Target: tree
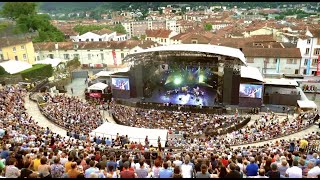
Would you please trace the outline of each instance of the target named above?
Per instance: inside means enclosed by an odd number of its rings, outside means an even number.
[[[145,40],[146,39],[146,35],[142,34],[140,37],[141,40]]]
[[[14,20],[18,19],[19,17],[23,15],[27,16],[36,14],[36,8],[37,4],[33,2],[8,2],[4,3],[2,8],[1,15],[7,18]]]
[[[211,31],[212,29],[212,24],[210,23],[206,23],[204,26],[205,31]]]
[[[134,40],[138,40],[140,39],[136,36],[132,36],[131,39]]]
[[[8,75],[9,74],[1,65],[0,67],[0,76],[3,75]]]
[[[113,29],[115,31],[119,33],[126,34],[126,31],[123,25],[119,24],[118,24],[114,26]]]

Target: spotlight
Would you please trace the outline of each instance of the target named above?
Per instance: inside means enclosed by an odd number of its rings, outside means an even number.
[[[199,75],[199,82],[204,82],[205,77],[203,76],[205,75]]]
[[[177,85],[181,84],[182,80],[180,77],[176,77],[174,80],[174,84]]]

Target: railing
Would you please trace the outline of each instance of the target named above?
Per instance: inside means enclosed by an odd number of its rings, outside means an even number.
[[[116,100],[116,103],[119,104],[128,106],[133,107],[141,108],[146,109],[168,110],[173,111],[179,111],[197,113],[201,113],[206,114],[204,113],[213,114],[220,114],[218,115],[224,114],[226,113],[226,109],[220,106],[214,107],[202,106],[202,108],[201,108],[198,106],[187,105],[179,106],[174,104],[169,106],[164,106],[163,103],[159,103],[139,102],[131,102],[124,100]]]

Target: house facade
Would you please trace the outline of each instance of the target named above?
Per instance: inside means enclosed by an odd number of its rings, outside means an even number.
[[[33,44],[31,40],[30,39],[26,39],[6,38],[2,38],[0,44],[0,60],[13,60],[26,62],[30,64],[33,64],[35,61],[35,53]]]
[[[318,58],[320,54],[320,30],[307,30],[305,35],[304,36],[300,36],[297,42],[297,47],[298,49],[299,47],[302,58],[300,69],[300,73],[306,75],[315,75],[317,70],[317,68]],[[310,66],[309,71],[308,68],[308,62]]]
[[[128,54],[142,50],[151,47],[158,46],[158,44],[149,41],[127,40],[128,41],[124,41],[100,42],[61,42],[53,43],[55,42],[36,43],[34,44],[37,54],[36,52],[37,59],[42,60],[48,58],[55,59],[53,58],[58,58],[65,62],[73,59],[77,57],[81,63],[85,67],[92,67],[90,66],[99,67],[118,65],[121,65],[123,60]]]
[[[97,30],[90,32],[85,33],[81,35],[74,36],[70,36],[70,39],[74,42],[91,42],[108,41],[122,41],[126,40],[126,34],[122,34],[112,31],[108,29],[100,29],[102,30]]]
[[[162,45],[169,45],[171,44],[170,39],[172,37],[176,35],[177,35],[177,33],[173,31],[164,29],[158,29],[156,30],[146,30],[146,39],[149,40],[153,41]]]
[[[299,70],[301,61],[301,57],[300,50],[297,48],[243,48],[242,50],[246,58],[247,64],[254,67],[258,68],[261,73],[266,77],[277,74],[299,74]]]

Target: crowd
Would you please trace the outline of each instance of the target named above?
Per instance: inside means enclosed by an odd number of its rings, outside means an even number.
[[[61,95],[56,95],[52,96],[47,92],[43,97],[44,103],[41,105],[44,112],[47,116],[57,124],[65,128],[70,131],[70,133],[79,135],[80,136],[86,135],[98,127],[103,123],[103,119],[100,112],[97,108],[95,104],[90,103],[80,100],[79,98],[66,96],[65,94]]]
[[[134,108],[121,105],[113,104],[111,107],[115,117],[116,118],[125,125],[130,126],[142,128],[166,129],[172,132],[180,132],[187,135],[200,135],[212,128],[216,129],[220,129],[229,127],[232,125],[236,125],[245,120],[241,117],[230,116],[224,115],[206,114],[194,113],[178,111],[168,111],[164,110],[162,111],[151,109]]]
[[[182,132],[182,134],[193,135],[201,135],[205,131],[211,128],[215,129],[226,128],[239,123],[243,119],[231,116],[208,114],[202,114],[172,111],[161,111],[150,109],[133,108],[116,104],[111,107],[115,117],[120,121],[126,125],[144,128],[152,128],[167,129],[173,132],[178,131]],[[251,143],[268,140],[287,135],[297,132],[310,125],[315,123],[314,121],[315,112],[309,113],[301,114],[296,118],[288,119],[281,121],[278,115],[272,113],[267,113],[253,123],[254,124],[247,125],[226,135],[224,135],[209,137],[211,140],[208,146],[214,147],[213,141],[218,141],[230,145],[235,145]],[[170,138],[168,144],[175,146],[183,144],[190,144],[191,140],[182,140],[178,141]]]
[[[277,178],[281,177],[298,178],[306,177],[319,178],[320,174],[320,150],[316,144],[320,138],[320,132],[314,132],[307,135],[302,139],[284,140],[273,142],[267,142],[264,146],[256,147],[231,148],[225,146],[223,142],[215,141],[218,146],[200,149],[177,149],[155,148],[151,146],[139,144],[140,145],[122,146],[114,150],[115,143],[108,140],[98,141],[95,137],[84,140],[78,140],[68,137],[62,137],[47,128],[40,127],[28,114],[24,106],[24,102],[27,92],[17,86],[7,86],[0,89],[0,133],[1,142],[0,159],[0,177],[13,178],[104,178],[143,178],[147,177],[160,178],[221,178],[262,177]],[[189,144],[208,144],[213,138],[195,139]],[[116,140],[123,142],[124,137],[117,136]]]

